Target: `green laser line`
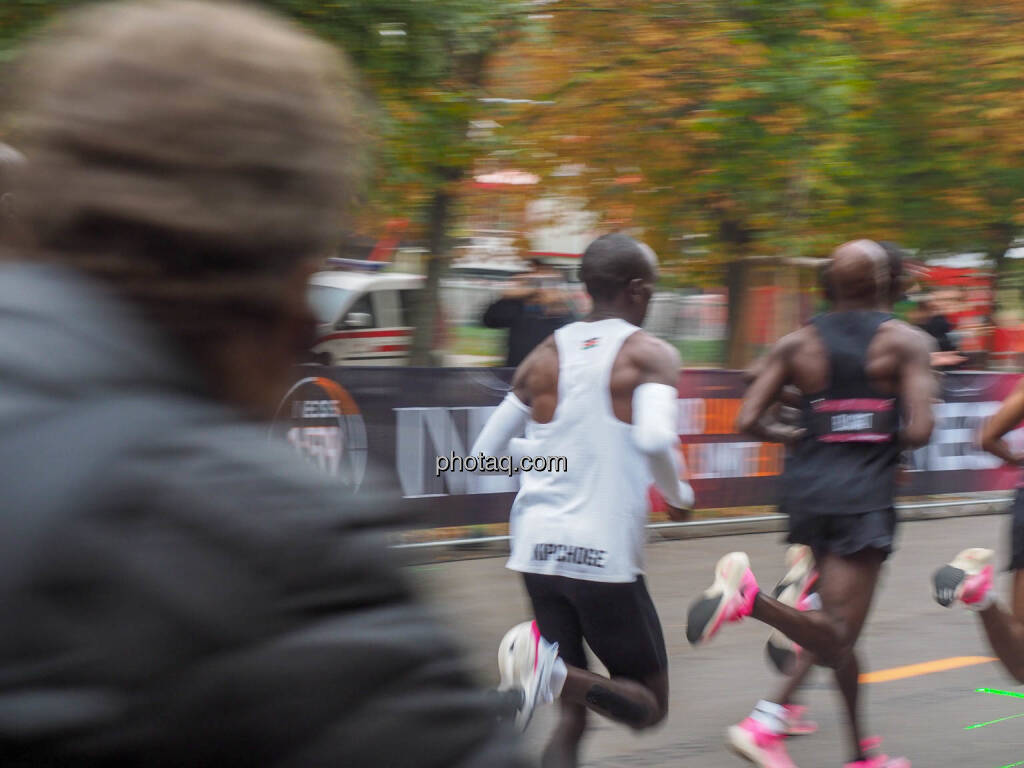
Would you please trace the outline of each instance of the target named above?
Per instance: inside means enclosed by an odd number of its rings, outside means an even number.
[[[1013,692],[996,689],[984,688],[979,688],[974,692],[979,692],[997,695],[1020,698],[1024,698],[1024,693]],[[1024,765],[1024,762],[1015,764],[1016,765]],[[1001,768],[1008,768],[1007,765]]]
[[[1022,762],[1019,762],[1002,766],[999,768],[1015,768],[1019,766],[1024,766],[1024,761],[1020,761]]]
[[[1001,718],[992,721],[971,725],[964,728],[966,730],[976,729],[1008,720],[1021,717],[1024,717],[1024,713]]]

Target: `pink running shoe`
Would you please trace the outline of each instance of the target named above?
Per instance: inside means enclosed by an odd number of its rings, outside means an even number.
[[[972,548],[961,551],[954,560],[936,571],[933,578],[934,596],[937,602],[944,607],[949,607],[957,600],[970,607],[983,601],[993,587],[994,570],[992,563],[994,556],[993,550],[978,548]]]
[[[687,638],[692,645],[703,643],[713,637],[724,623],[736,622],[750,614],[759,589],[757,582],[749,566],[749,558],[744,552],[732,552],[719,559],[715,569],[715,582],[691,606],[688,613]]]
[[[815,733],[818,729],[818,724],[805,718],[807,707],[799,705],[785,705],[785,709],[787,714],[787,728],[785,736],[794,736],[809,735]]]
[[[775,733],[759,722],[749,717],[737,725],[728,728],[727,739],[728,746],[739,755],[749,760],[761,768],[797,768],[789,756],[784,745],[785,736]]]
[[[894,758],[890,758],[888,755],[882,754],[866,758],[865,760],[851,762],[846,764],[844,768],[911,768],[911,762],[904,757]],[[866,751],[880,747],[881,741],[880,737],[862,739],[861,744],[862,750]]]

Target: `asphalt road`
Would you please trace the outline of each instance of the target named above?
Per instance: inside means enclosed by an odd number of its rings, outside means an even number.
[[[744,718],[754,703],[781,682],[763,658],[768,629],[752,620],[726,627],[708,646],[693,650],[684,638],[686,608],[694,596],[708,585],[716,559],[732,549],[748,552],[761,585],[770,588],[782,574],[784,546],[778,533],[656,542],[648,546],[648,581],[664,626],[670,661],[671,709],[665,724],[642,735],[595,717],[583,753],[585,766],[608,768],[615,766],[721,768],[746,765],[722,746],[725,727]],[[868,734],[881,735],[889,755],[906,755],[916,768],[1004,768],[1024,764],[1024,716],[965,731],[968,726],[1024,713],[1024,699],[974,692],[981,687],[1024,693],[994,661],[870,684],[862,688]],[[1003,515],[905,523],[900,530],[899,550],[890,559],[861,646],[862,672],[879,671],[950,658],[992,656],[974,615],[960,608],[942,609],[930,597],[930,573],[965,546],[994,546],[1005,563],[1009,522]],[[496,649],[506,628],[531,616],[518,576],[504,569],[504,559],[493,558],[414,567],[412,572],[472,658],[485,685],[497,681]],[[806,689],[805,700],[821,727],[816,735],[789,740],[790,754],[801,768],[843,765],[848,757],[842,730],[841,706],[828,671],[818,669]],[[553,721],[553,706],[539,713],[526,736],[530,749],[539,749]],[[1008,577],[999,576],[999,593],[1007,595]]]

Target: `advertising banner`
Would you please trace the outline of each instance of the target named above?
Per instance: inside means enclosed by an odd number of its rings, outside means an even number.
[[[438,472],[439,457],[465,457],[490,414],[508,390],[512,369],[368,367],[333,368],[307,366],[280,405],[272,434],[290,442],[302,455],[355,491],[382,490],[410,524],[425,527],[473,525],[506,521],[520,479],[516,473]],[[720,370],[685,370],[680,373],[678,433],[699,509],[774,505],[777,480],[785,461],[785,447],[734,433],[733,427],[744,389],[740,373]],[[908,454],[900,492],[909,496],[1013,489],[1018,472],[976,446],[976,431],[1017,383],[1018,374],[970,372],[945,375],[942,402],[935,405],[936,427],[930,445]],[[1008,436],[1011,444],[1024,448],[1024,437],[1019,429]]]

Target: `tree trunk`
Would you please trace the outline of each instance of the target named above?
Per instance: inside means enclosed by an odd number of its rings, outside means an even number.
[[[440,304],[439,299],[440,279],[448,258],[448,227],[451,214],[452,196],[446,184],[435,192],[430,205],[428,227],[428,255],[425,287],[418,294],[414,316],[414,325],[409,364],[419,366],[432,366],[441,364],[442,353],[434,348],[439,329],[438,325]]]
[[[747,350],[748,344],[747,333],[746,310],[748,302],[750,263],[737,258],[726,265],[726,279],[728,316],[725,365],[730,369],[741,369],[747,366]]]
[[[990,286],[991,294],[991,301],[989,315],[989,319],[994,327],[996,323],[996,304],[998,300],[998,290],[1003,277],[1006,263],[1006,253],[1014,245],[1014,240],[1012,227],[1006,227],[999,234],[1004,235],[1006,239],[995,239],[993,244],[988,247],[987,254],[993,263],[993,278]],[[994,349],[995,333],[989,333],[986,339],[984,348],[987,359],[987,367],[992,365]]]

